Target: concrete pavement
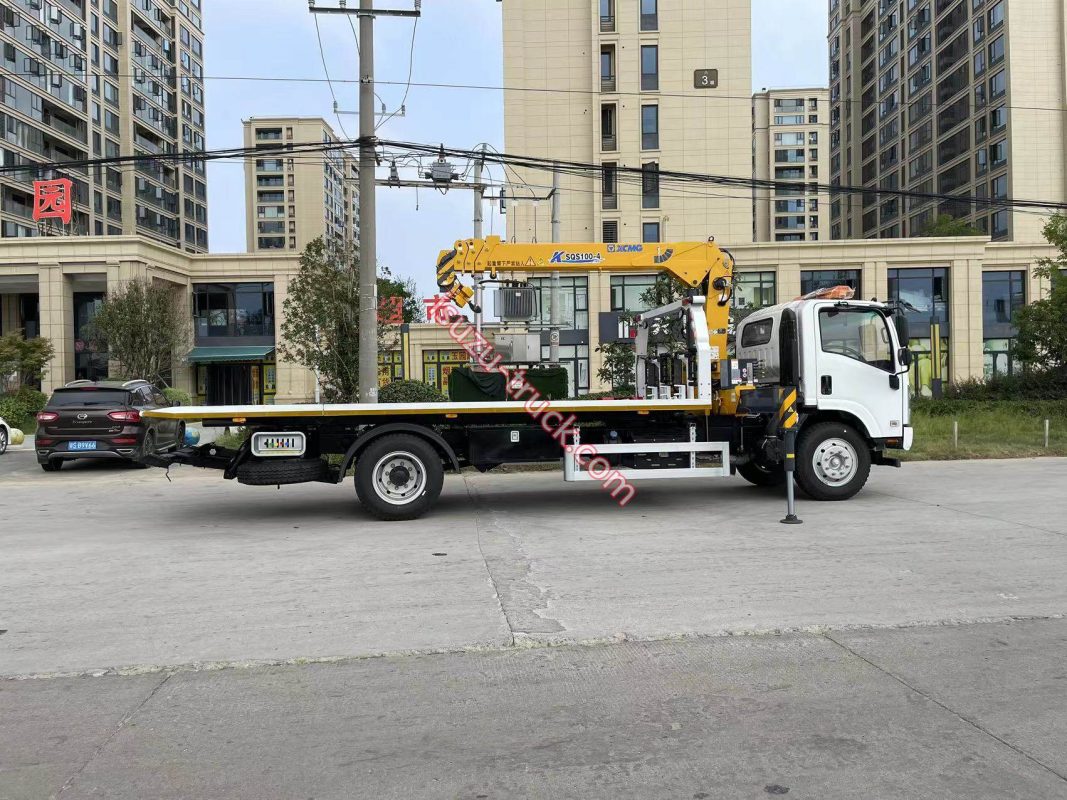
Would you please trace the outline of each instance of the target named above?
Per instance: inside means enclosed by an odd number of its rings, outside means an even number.
[[[0,798],[127,798],[485,798],[819,798],[1067,798],[1067,728],[1063,687],[1067,624],[1062,620],[925,629],[721,638],[379,658],[327,664],[122,676],[0,682]]]
[[[637,498],[623,511],[594,486],[563,484],[558,473],[450,476],[438,510],[417,523],[379,523],[358,509],[351,486],[244,487],[192,469],[138,471],[120,465],[76,464],[55,475],[40,472],[28,451],[0,460],[0,708],[0,800],[45,797],[766,797],[1067,797],[1066,672],[1067,459],[906,465],[903,470],[877,469],[867,490],[848,504],[800,504],[805,526],[781,526],[782,498],[737,480],[639,485]]]

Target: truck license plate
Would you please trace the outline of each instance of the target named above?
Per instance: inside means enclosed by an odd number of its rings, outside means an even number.
[[[92,451],[97,449],[97,441],[73,441],[68,444],[68,449],[72,451]]]

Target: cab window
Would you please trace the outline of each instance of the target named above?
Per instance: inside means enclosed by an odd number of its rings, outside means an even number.
[[[747,323],[743,329],[741,335],[741,347],[752,347],[766,344],[771,340],[773,325],[773,317]]]
[[[827,308],[820,311],[819,324],[821,347],[824,352],[836,354],[862,362],[887,372],[893,372],[894,368],[890,335],[884,317],[874,309],[856,308]]]

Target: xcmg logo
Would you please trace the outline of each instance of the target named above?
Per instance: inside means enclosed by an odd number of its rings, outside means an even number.
[[[643,252],[643,245],[639,244],[609,244],[607,248],[609,253],[636,253]]]

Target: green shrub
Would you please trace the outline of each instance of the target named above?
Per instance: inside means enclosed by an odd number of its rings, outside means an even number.
[[[413,403],[436,402],[447,402],[448,398],[434,387],[424,382],[412,380],[400,380],[392,382],[379,390],[378,401],[382,403]]]
[[[247,441],[251,434],[251,429],[244,427],[241,427],[233,429],[229,429],[215,439],[213,443],[220,447],[235,450],[239,449],[244,442]]]
[[[188,406],[193,404],[189,394],[179,389],[173,388],[166,388],[162,390],[164,396],[172,405],[177,404],[183,406]]]
[[[0,395],[0,415],[13,427],[18,428],[26,432],[33,432],[36,428],[35,414],[46,405],[47,397],[43,393],[29,386],[22,386],[16,392]]]
[[[1067,399],[1067,370],[1034,370],[1022,374],[1012,375],[998,375],[985,379],[966,379],[946,386],[945,395],[946,399],[976,401],[1007,400],[1060,400]]]
[[[576,400],[601,400],[624,399],[631,399],[634,395],[635,391],[633,387],[624,387],[612,390],[579,395],[574,398]]]
[[[960,417],[978,414],[1002,414],[1010,417],[1043,419],[1050,418],[1067,418],[1067,398],[1052,400],[984,400],[947,398],[938,400],[927,398],[915,398],[912,402],[912,408],[917,414],[929,417]]]

